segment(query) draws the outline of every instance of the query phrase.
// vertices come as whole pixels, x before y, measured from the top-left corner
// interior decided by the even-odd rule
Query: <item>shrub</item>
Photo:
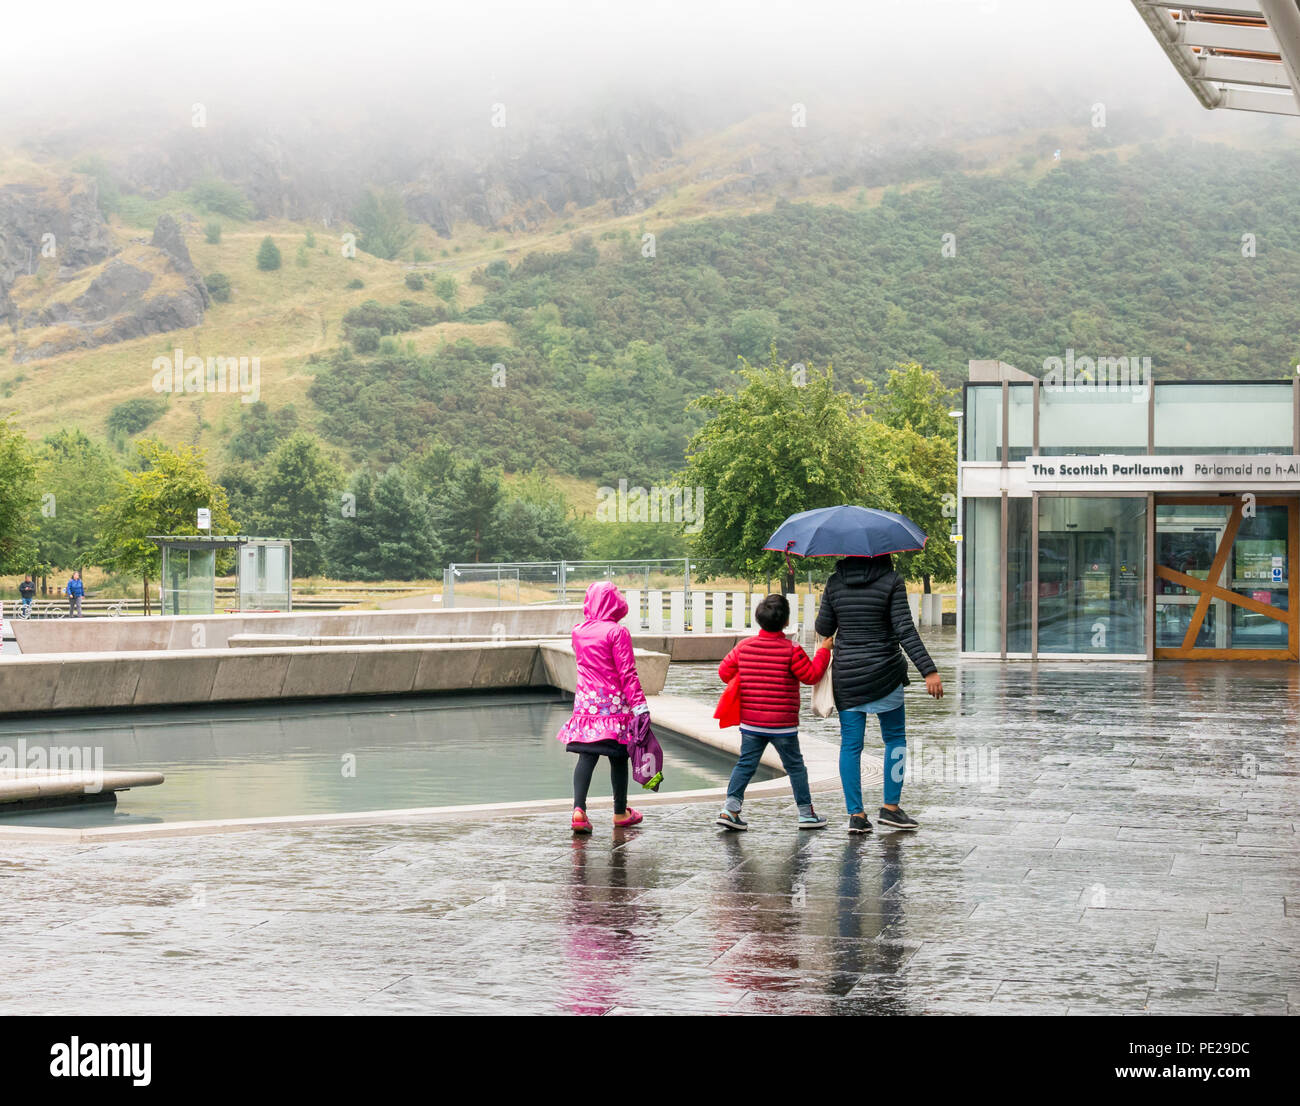
[[[346,288],[352,290],[364,289],[364,282],[359,278],[354,278],[347,283]]]
[[[265,271],[279,270],[281,264],[281,253],[269,234],[263,240],[259,248],[257,256],[257,265],[260,270]]]
[[[229,301],[231,292],[231,284],[229,279],[224,273],[215,272],[208,275],[205,280],[206,286],[213,299],[217,302],[225,303]]]
[[[296,253],[295,262],[298,267],[307,267],[309,261],[307,247],[305,243],[300,243]]]
[[[449,303],[454,300],[458,290],[458,282],[451,276],[438,277],[434,285],[434,291],[440,298]]]
[[[424,263],[430,261],[430,256],[427,250],[420,246],[416,246],[413,250],[412,258],[415,263]]]
[[[314,249],[316,245],[316,239],[313,231],[309,229],[306,233],[304,239],[305,246],[309,249]]]
[[[425,280],[422,274],[415,272],[408,272],[405,276],[405,284],[408,289],[415,291],[422,291],[425,286]]]
[[[216,221],[209,221],[204,228],[204,234],[206,242],[214,245],[219,244],[221,240],[222,228],[220,223]]]
[[[107,417],[106,426],[109,433],[114,436],[127,436],[140,433],[159,418],[166,411],[166,401],[159,398],[135,398],[116,405]]]
[[[349,333],[353,348],[359,353],[369,353],[377,351],[380,346],[380,332],[376,327],[363,326],[351,329]]]
[[[241,191],[236,187],[216,177],[207,177],[191,188],[191,196],[194,202],[208,211],[241,220],[252,218],[253,213],[251,207]]]

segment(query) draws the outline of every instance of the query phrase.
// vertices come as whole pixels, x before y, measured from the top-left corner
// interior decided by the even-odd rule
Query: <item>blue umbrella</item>
[[[763,549],[801,556],[871,556],[921,550],[928,538],[911,519],[895,513],[853,505],[841,505],[802,512],[789,517],[769,539]]]

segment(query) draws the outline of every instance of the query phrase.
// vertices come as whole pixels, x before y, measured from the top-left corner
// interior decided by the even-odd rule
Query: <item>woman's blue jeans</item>
[[[863,752],[867,715],[861,711],[849,709],[840,712],[841,739],[839,769],[846,806],[849,814],[864,812],[861,782],[861,756]],[[884,804],[898,804],[901,795],[906,763],[905,706],[878,715],[885,748],[883,798]]]

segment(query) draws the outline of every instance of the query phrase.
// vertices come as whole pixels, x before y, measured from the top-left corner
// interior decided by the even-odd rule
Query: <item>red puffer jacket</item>
[[[831,657],[830,649],[822,647],[811,660],[801,647],[787,640],[783,633],[760,630],[757,635],[740,643],[720,662],[719,675],[726,683],[740,673],[740,723],[770,728],[798,726],[801,697],[800,684],[815,684],[825,672]]]

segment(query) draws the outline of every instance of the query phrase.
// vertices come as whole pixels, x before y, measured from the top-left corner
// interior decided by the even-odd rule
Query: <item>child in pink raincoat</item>
[[[585,593],[584,620],[572,630],[577,673],[573,715],[556,736],[579,756],[574,775],[573,833],[586,834],[593,829],[585,811],[591,778],[601,756],[609,757],[614,799],[614,826],[623,827],[639,824],[643,815],[627,806],[629,767],[628,746],[636,734],[635,718],[649,710],[635,667],[630,632],[619,623],[628,613],[628,604],[612,582],[602,581],[591,584]]]

